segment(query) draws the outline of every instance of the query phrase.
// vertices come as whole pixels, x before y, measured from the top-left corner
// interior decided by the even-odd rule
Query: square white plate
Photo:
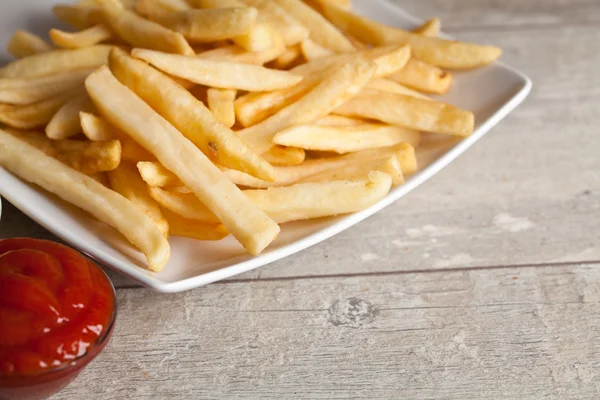
[[[149,287],[162,292],[177,292],[187,290],[230,277],[270,263],[316,244],[354,225],[396,201],[434,175],[471,146],[524,100],[532,88],[531,81],[523,74],[501,63],[497,63],[488,67],[468,72],[457,73],[454,88],[443,100],[475,112],[477,124],[475,133],[462,141],[436,135],[428,135],[418,153],[421,169],[402,186],[395,189],[383,200],[366,210],[352,215],[288,224],[284,225],[280,237],[259,257],[248,256],[239,244],[231,237],[216,243],[195,241],[183,238],[171,238],[172,258],[162,273],[153,273],[144,269],[144,256],[127,243],[117,232],[57,198],[24,182],[0,167],[0,194],[34,220],[59,237],[99,261]],[[51,2],[42,0],[3,0],[0,4],[0,36],[2,49],[12,33],[19,28],[45,33],[49,27],[57,25],[50,13]],[[421,21],[386,1],[354,0],[355,10],[364,15],[391,25],[412,29]],[[4,61],[9,59],[4,52],[0,58]]]

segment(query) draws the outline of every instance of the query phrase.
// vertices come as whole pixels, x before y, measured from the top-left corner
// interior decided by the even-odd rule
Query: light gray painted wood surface
[[[526,103],[461,158],[423,186],[383,212],[332,239],[292,257],[223,282],[180,295],[157,295],[116,274],[111,275],[119,289],[120,319],[112,343],[105,353],[57,399],[96,398],[382,398],[457,399],[542,398],[571,399],[600,398],[600,320],[598,316],[600,249],[600,89],[598,38],[600,34],[600,3],[596,0],[409,0],[396,2],[421,17],[441,16],[448,32],[462,39],[497,44],[505,49],[504,60],[532,76],[536,87]],[[5,204],[0,237],[20,235],[53,237],[10,206]]]

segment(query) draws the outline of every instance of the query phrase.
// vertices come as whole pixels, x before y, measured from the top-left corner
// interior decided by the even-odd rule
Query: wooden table
[[[531,75],[536,86],[529,100],[476,146],[432,180],[381,213],[318,246],[264,268],[190,292],[174,295],[160,295],[112,273],[118,292],[120,312],[117,328],[108,349],[58,399],[96,398],[101,399],[315,398],[522,399],[591,399],[600,397],[600,136],[600,51],[600,2],[593,0],[407,0],[398,2],[420,17],[442,16],[445,31],[465,40],[498,44],[505,49],[504,60]],[[1,237],[24,235],[53,237],[5,202]]]

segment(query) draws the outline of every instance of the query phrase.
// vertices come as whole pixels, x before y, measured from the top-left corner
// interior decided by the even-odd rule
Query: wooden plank
[[[338,279],[327,278],[246,283],[217,283],[200,290],[174,295],[158,295],[147,290],[119,290],[119,322],[108,348],[78,379],[55,399],[93,398],[118,399],[194,398],[327,399],[354,398],[484,399],[597,398],[600,394],[600,342],[600,318],[596,310],[600,297],[600,265],[515,269],[509,268]]]

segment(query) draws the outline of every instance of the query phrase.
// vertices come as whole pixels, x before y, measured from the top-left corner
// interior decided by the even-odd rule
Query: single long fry
[[[82,69],[73,71],[33,78],[0,78],[0,102],[4,102],[14,104],[31,104],[61,94],[81,85],[92,70],[88,69]]]
[[[334,127],[311,125],[300,125],[285,130],[275,135],[273,142],[280,145],[300,147],[309,150],[330,151],[342,154],[358,151],[395,145],[399,143],[406,142],[414,146],[418,144],[420,136],[420,132],[396,126],[377,124],[363,124],[358,126]]]
[[[154,154],[163,165],[176,174],[219,219],[251,254],[258,254],[277,237],[280,230],[277,224],[249,202],[234,184],[227,179],[194,144],[181,135],[177,130],[112,75],[107,67],[102,67],[87,78],[86,87],[96,106],[109,121],[127,133],[135,140]]]
[[[242,0],[246,5],[258,9],[259,13],[273,28],[277,32],[281,35],[286,46],[291,46],[301,42],[309,37],[309,31],[292,16],[271,0]]]
[[[58,4],[52,8],[53,13],[57,19],[79,30],[88,28],[94,24],[94,19],[98,17],[101,11],[100,7],[96,4],[90,5],[77,4],[77,5]]]
[[[428,37],[384,25],[352,13],[334,4],[320,0],[324,15],[337,26],[344,31],[368,43],[376,46],[394,44],[405,44],[410,45],[414,57],[420,60],[439,67],[451,69],[468,69],[486,65],[498,59],[502,52],[499,48],[492,46],[484,46],[432,37]]]
[[[77,88],[56,96],[51,97],[35,103],[23,105],[0,104],[0,122],[14,128],[23,129],[31,129],[45,125],[51,120],[54,115],[66,102],[80,94],[81,90]]]
[[[96,68],[102,65],[106,64],[112,46],[101,45],[91,47],[73,50],[57,50],[31,55],[15,61],[0,69],[0,78],[31,78],[36,77],[80,69],[85,69]]]
[[[67,32],[57,29],[52,29],[49,31],[49,35],[52,41],[57,47],[71,49],[89,47],[105,41],[107,41],[113,38],[112,32],[105,26],[101,24],[99,24],[75,33]]]
[[[351,126],[355,126],[365,124],[365,120],[337,115],[328,115],[318,120],[313,123],[313,125],[334,127],[338,126],[342,127]]]
[[[152,50],[134,49],[132,55],[149,63],[161,70],[175,76],[200,84],[212,87],[253,91],[262,91],[275,90],[292,86],[301,81],[302,77],[288,72],[269,69],[254,65],[211,60],[203,58],[194,58],[157,52]]]
[[[105,21],[116,34],[122,39],[133,46],[148,48],[166,52],[187,55],[195,55],[194,51],[182,35],[166,28],[157,23],[145,19],[126,9],[118,9],[112,6],[104,5],[102,9]]]
[[[392,182],[395,187],[404,183],[404,176],[401,164],[397,155],[385,155],[380,158],[371,160],[362,160],[353,164],[334,169],[324,171],[304,178],[298,183],[311,182],[324,182],[340,180],[350,180],[364,178],[369,171],[380,171],[389,174],[392,178]]]
[[[411,129],[460,136],[468,136],[474,131],[474,117],[473,113],[445,103],[420,99],[415,97],[383,92],[376,92],[356,97],[335,110],[335,113],[348,116],[357,116],[381,121],[389,124],[403,126]]]
[[[305,161],[306,155],[304,149],[293,147],[273,146],[269,151],[263,154],[263,156],[271,165],[278,166],[283,166],[298,165]]]
[[[217,121],[210,111],[190,93],[153,68],[144,63],[129,56],[122,51],[115,50],[111,55],[110,62],[111,68],[118,79],[132,90],[172,124],[203,152],[218,164],[248,172],[255,176],[267,179],[272,179],[272,167],[256,153],[246,146],[234,132]]]
[[[135,165],[126,163],[121,163],[118,168],[108,172],[108,176],[111,188],[115,191],[123,196],[130,201],[152,219],[159,229],[165,237],[169,237],[169,223],[162,213],[158,203],[150,196],[147,186],[140,176]]]
[[[129,201],[119,194],[105,187],[91,178],[66,166],[60,162],[46,155],[41,151],[5,132],[0,129],[0,165],[27,181],[36,184],[60,197],[64,200],[88,212],[100,220],[115,228],[120,232],[133,244],[144,252],[152,270],[159,271],[163,268],[169,259],[170,251],[169,244],[156,225],[150,218]]]
[[[363,88],[372,77],[376,69],[375,64],[363,57],[359,57],[340,68],[335,68],[329,76],[307,94],[299,100],[258,124],[238,132],[239,137],[251,147],[262,153],[269,151],[273,146],[271,140],[276,133],[295,125],[312,122],[326,115],[355,95]]]
[[[121,159],[121,146],[119,140],[113,140],[98,142],[93,142],[72,140],[53,141],[53,147],[57,150],[56,159],[77,170],[86,174],[91,174],[99,172],[111,171],[115,169],[119,166]]]
[[[17,30],[10,39],[7,48],[8,52],[17,58],[20,58],[35,54],[46,52],[52,50],[52,47],[41,38],[35,34],[22,30]]]
[[[310,33],[309,35],[312,40],[324,47],[338,53],[354,52],[355,48],[351,43],[339,30],[320,14],[312,8],[300,0],[274,0],[279,6],[296,19],[308,29]]]
[[[169,188],[184,185],[179,178],[157,162],[138,162],[136,165],[143,180],[149,185],[153,187]]]
[[[164,208],[172,212],[185,218],[206,223],[217,224],[221,221],[192,193],[185,194],[172,192],[156,187],[150,186],[147,190],[151,197]]]
[[[244,8],[197,9],[168,14],[157,15],[152,17],[153,20],[170,29],[181,34],[187,39],[194,42],[209,42],[233,38],[240,35],[248,34],[256,22],[258,13],[255,8],[247,7]]]
[[[192,8],[186,2],[185,0],[136,0],[135,2],[134,9],[137,13],[145,17],[150,17],[173,13],[189,10]]]
[[[221,240],[229,235],[229,233],[223,224],[208,223],[201,221],[192,220],[184,218],[168,210],[163,210],[163,213],[167,219],[170,226],[170,232],[172,237],[184,237],[204,241],[216,241]]]
[[[66,139],[74,136],[82,132],[80,121],[80,112],[93,112],[94,108],[90,98],[85,93],[66,102],[55,114],[46,127],[46,135],[50,138],[56,140]]]
[[[365,90],[374,90],[393,93],[410,96],[422,99],[429,100],[433,100],[426,95],[425,95],[418,91],[411,89],[400,84],[392,80],[385,78],[381,78],[379,79],[374,79],[366,86]]]
[[[389,76],[388,79],[417,90],[423,92],[435,94],[444,94],[448,93],[451,87],[453,80],[452,74],[448,72],[444,71],[439,68],[417,60],[411,59],[404,68]]]
[[[276,36],[273,44],[268,50],[254,52],[248,51],[239,46],[235,45],[226,46],[203,52],[197,55],[198,58],[221,61],[262,65],[274,60],[282,54],[286,49],[281,39]]]
[[[441,28],[441,20],[436,17],[426,21],[420,26],[412,31],[415,33],[423,36],[430,37],[435,37],[439,36]]]
[[[87,112],[81,112],[79,113],[81,127],[85,136],[92,141],[103,141],[117,139],[121,142],[121,159],[130,162],[151,161],[155,160],[155,157],[126,134],[105,120]]]
[[[235,123],[235,119],[234,100],[235,100],[237,91],[232,89],[225,89],[209,88],[207,91],[207,100],[208,106],[214,115],[216,119],[228,127],[232,127]]]

